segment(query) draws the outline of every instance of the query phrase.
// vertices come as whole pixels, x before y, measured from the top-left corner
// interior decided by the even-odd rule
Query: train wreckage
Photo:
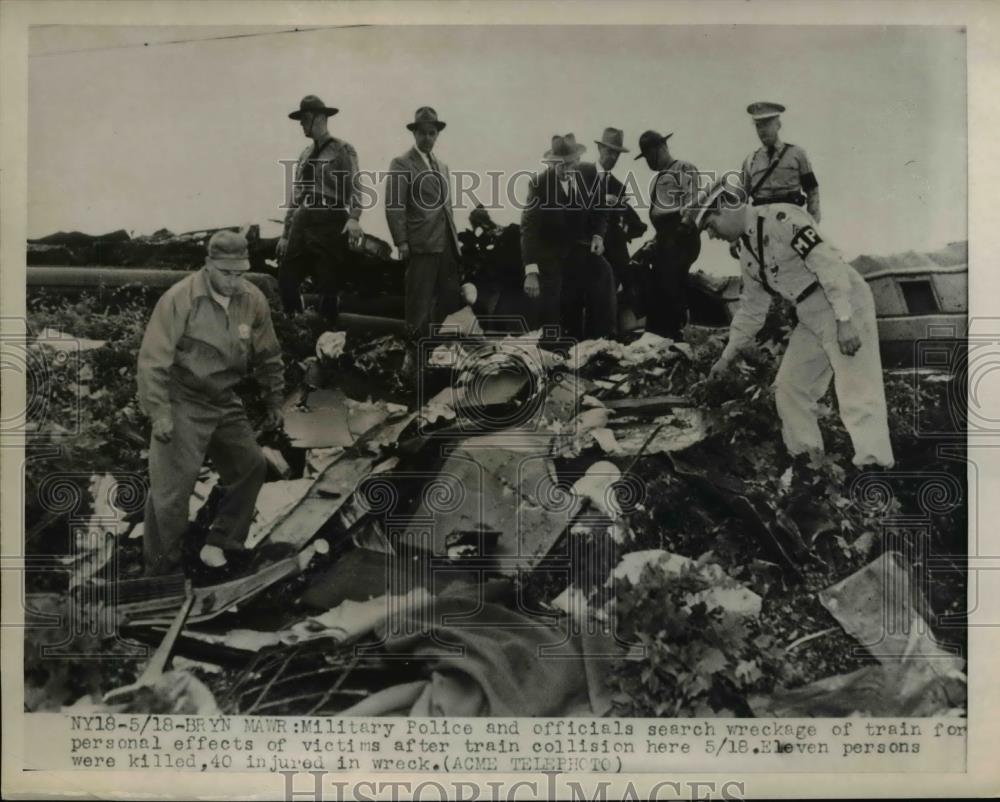
[[[27,242],[28,290],[46,288],[64,293],[107,292],[130,284],[163,290],[201,263],[207,239],[217,228],[176,235],[164,229],[151,235],[133,238],[123,230],[100,236],[62,232]],[[968,259],[966,242],[957,242],[931,253],[908,252],[884,257],[862,255],[850,262],[870,283],[875,299],[883,357],[887,364],[912,364],[914,345],[933,331],[939,336],[961,339],[967,331]],[[522,303],[518,224],[498,227],[481,208],[472,215],[474,226],[459,234],[462,248],[462,279],[478,288],[472,310],[485,325],[510,330],[510,320],[526,316]],[[391,322],[402,317],[404,265],[392,257],[389,243],[367,234],[345,275],[343,307],[348,327],[362,326],[381,331],[402,330]],[[689,278],[691,323],[721,327],[730,321],[740,293],[740,276],[710,274],[696,269]],[[650,260],[651,241],[637,249],[629,264],[629,292],[620,299],[623,309],[621,329],[627,331],[641,326],[645,280]],[[231,228],[245,231],[250,246],[251,280],[276,295],[274,278],[276,238],[261,238],[259,224]]]
[[[818,466],[811,485],[799,495],[778,477],[762,479],[760,466],[774,457],[746,447],[754,419],[692,392],[716,353],[739,292],[739,279],[693,274],[692,337],[683,344],[649,333],[572,344],[562,355],[540,347],[537,334],[519,328],[517,226],[498,227],[482,216],[476,228],[462,233],[464,280],[477,286],[469,307],[447,319],[427,354],[427,375],[416,398],[400,398],[397,380],[403,271],[385,243],[368,235],[345,282],[342,331],[318,335],[314,352],[298,362],[298,385],[285,404],[285,436],[268,443],[269,473],[247,541],[253,555],[221,577],[193,568],[189,577],[143,579],[124,556],[142,534],[141,506],[124,509],[120,476],[93,475],[91,525],[69,564],[69,592],[96,594],[122,638],[157,648],[134,682],[74,700],[104,710],[217,714],[522,716],[691,715],[932,715],[964,707],[964,662],[954,644],[958,635],[933,631],[931,610],[913,578],[911,535],[891,532],[834,465]],[[139,237],[62,234],[28,242],[28,293],[90,294],[113,308],[133,284],[158,293],[200,262],[209,231]],[[954,244],[937,254],[854,260],[874,288],[884,348],[911,355],[929,320],[953,326],[951,338],[965,336],[965,244]],[[191,528],[203,538],[222,490],[207,468],[191,500]],[[273,293],[274,243],[249,227],[254,282]],[[777,668],[825,642],[849,657],[821,657],[787,676]],[[795,605],[808,608],[804,632],[779,623]],[[625,301],[627,319],[641,323],[641,291]],[[653,634],[642,623],[663,618],[667,609],[675,621]],[[41,347],[59,349],[60,333],[49,330]],[[641,279],[645,251],[640,247],[630,265]],[[765,403],[760,387],[749,387],[746,403]],[[887,619],[901,624],[887,636],[879,629]],[[97,353],[107,344],[94,339],[82,350]],[[942,373],[935,387],[951,387],[953,377]],[[39,593],[39,612],[56,600]]]

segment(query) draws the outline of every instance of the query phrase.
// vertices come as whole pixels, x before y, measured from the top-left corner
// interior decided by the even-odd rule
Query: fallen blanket
[[[427,608],[407,610],[390,626],[385,644],[388,651],[427,660],[433,677],[428,693],[433,694],[435,684],[449,687],[446,704],[432,698],[422,700],[423,715],[435,715],[435,708],[445,714],[459,706],[465,708],[465,715],[475,714],[497,716],[540,716],[595,715],[589,697],[587,674],[578,639],[570,631],[569,619],[545,619],[537,615],[531,616],[493,601],[484,601],[477,588],[450,588]],[[485,705],[477,704],[478,693],[485,694]],[[465,677],[473,679],[475,686],[460,680]],[[459,700],[463,687],[468,698]],[[441,682],[441,678],[453,678],[452,682]]]

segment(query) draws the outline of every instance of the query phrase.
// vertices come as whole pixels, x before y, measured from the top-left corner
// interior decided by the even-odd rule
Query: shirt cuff
[[[835,317],[838,322],[844,322],[850,320],[852,316],[852,308],[850,302],[845,298],[838,298],[834,301],[831,301],[831,306],[833,309]]]
[[[537,264],[529,264],[525,266],[525,276],[539,274],[539,269]]]

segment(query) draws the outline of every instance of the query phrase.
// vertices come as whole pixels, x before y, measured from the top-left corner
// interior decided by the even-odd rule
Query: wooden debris
[[[606,407],[622,414],[658,416],[671,411],[676,408],[686,408],[693,407],[694,403],[687,397],[674,395],[664,395],[645,398],[628,398],[608,400],[604,402]]]

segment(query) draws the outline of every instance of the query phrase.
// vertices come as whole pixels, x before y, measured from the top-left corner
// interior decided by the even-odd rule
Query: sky
[[[782,138],[806,148],[820,184],[824,233],[848,256],[934,249],[966,237],[967,140],[965,34],[955,27],[714,26],[353,27],[287,32],[287,28],[153,28],[43,25],[30,31],[28,233],[31,238],[66,229],[102,233],[123,228],[138,235],[166,227],[175,232],[259,222],[265,235],[277,235],[286,176],[280,160],[295,159],[306,143],[298,125],[286,117],[304,94],[316,94],[342,111],[330,121],[331,132],[356,146],[362,170],[381,170],[413,144],[406,126],[418,106],[431,105],[447,123],[434,152],[455,171],[516,173],[536,170],[553,134],[573,132],[588,147],[584,160],[597,158],[593,141],[607,125],[624,129],[628,148],[614,172],[623,180],[630,169],[643,191],[653,176],[642,161],[633,161],[639,134],[648,127],[672,133],[671,152],[705,170],[734,170],[759,144],[745,108],[753,100],[784,103]],[[706,243],[699,266],[715,272],[736,271],[720,243]],[[365,231],[389,239],[381,204],[362,215]],[[500,223],[517,222],[519,210],[507,202],[491,216]],[[463,229],[469,210],[457,210],[456,221]],[[484,177],[483,202],[494,200]]]

